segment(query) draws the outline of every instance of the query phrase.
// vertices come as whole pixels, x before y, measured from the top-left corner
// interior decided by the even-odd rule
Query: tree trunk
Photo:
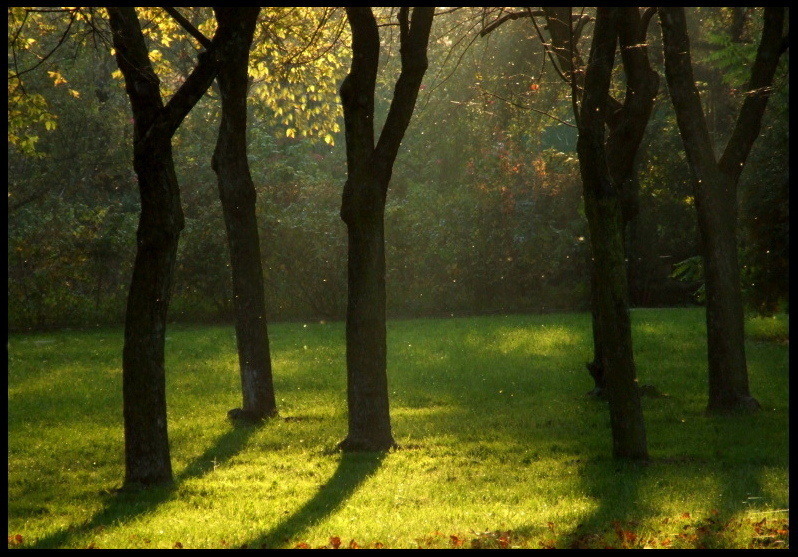
[[[590,267],[590,300],[591,322],[593,345],[593,357],[592,361],[587,363],[586,366],[594,382],[594,388],[587,394],[600,398],[606,398],[606,385],[603,362],[602,341],[600,337],[600,323],[598,311],[599,306],[598,285],[599,277],[595,258],[591,258]]]
[[[164,358],[165,329],[179,235],[184,225],[178,185],[172,156],[171,139],[181,122],[212,82],[218,70],[218,59],[214,49],[225,33],[220,25],[207,53],[201,53],[198,65],[164,107],[160,93],[158,79],[149,60],[148,51],[135,10],[131,7],[108,7],[117,63],[123,74],[134,117],[134,146],[133,165],[137,176],[141,202],[141,212],[137,233],[137,247],[127,304],[123,353],[123,406],[125,441],[125,485],[146,485],[172,482],[172,476],[167,429]]]
[[[134,166],[139,182],[142,206],[137,235],[137,247],[127,305],[123,354],[123,398],[125,433],[126,484],[140,483],[144,485],[169,482],[172,478],[167,430],[164,355],[165,327],[179,236],[184,224],[177,181],[174,171],[170,141],[166,140],[156,149],[135,152]]]
[[[745,350],[744,319],[737,248],[737,188],[739,177],[749,152],[758,134],[780,55],[786,47],[786,38],[782,37],[784,8],[766,8],[762,35],[748,86],[749,90],[731,136],[720,160],[716,161],[699,95],[694,80],[684,8],[659,8],[663,38],[666,76],[680,132],[692,174],[704,264],[707,299],[706,321],[707,326],[709,396],[707,411],[712,412],[758,409],[760,404],[750,395]]]
[[[644,460],[648,458],[645,429],[634,363],[628,303],[628,290],[623,242],[623,221],[620,190],[610,173],[604,142],[604,131],[609,84],[613,65],[619,15],[617,8],[598,8],[595,31],[585,78],[585,89],[580,117],[577,147],[583,184],[585,207],[594,261],[595,285],[594,301],[601,351],[601,360],[609,403],[613,443],[613,455],[618,458]]]
[[[213,169],[216,174],[225,223],[232,270],[236,333],[243,400],[243,408],[229,411],[230,416],[255,422],[277,414],[273,382],[267,328],[262,267],[256,213],[256,193],[249,169],[246,146],[248,70],[249,52],[260,8],[215,8],[217,21],[229,24],[233,31],[232,39],[221,50],[221,67],[217,77],[222,104],[221,123],[212,162]]]
[[[635,159],[649,119],[659,84],[659,77],[650,66],[645,45],[648,26],[652,13],[651,8],[641,14],[637,7],[623,7],[618,14],[620,21],[618,36],[627,85],[623,104],[607,94],[608,112],[606,120],[610,130],[606,148],[606,157],[611,177],[619,189],[624,240],[628,235],[629,223],[636,218],[639,211],[639,185],[635,168]],[[576,43],[579,37],[578,27],[573,29],[572,9],[568,7],[543,7],[553,47],[563,74],[571,83],[575,117],[578,117],[578,98],[584,89],[584,74],[573,70],[582,66]],[[601,397],[605,396],[606,383],[604,378],[602,336],[596,328],[599,322],[597,313],[598,295],[596,291],[597,281],[593,264],[590,277],[594,356],[587,366],[594,381],[594,388],[589,394]],[[633,276],[634,259],[629,257],[624,243],[628,278]]]
[[[374,144],[374,98],[380,46],[379,29],[370,7],[347,7],[347,16],[352,32],[352,66],[340,89],[345,125],[348,176],[342,196],[341,217],[348,229],[348,298],[346,323],[348,435],[338,446],[345,451],[384,451],[396,445],[391,432],[387,375],[386,310],[384,219],[385,201],[395,158],[413,112],[420,85],[427,67],[427,48],[434,10],[433,6],[413,8],[401,7],[398,12],[402,68],[379,140]]]
[[[695,189],[705,273],[709,393],[708,412],[723,412],[736,409],[754,409],[759,407],[758,402],[750,395],[744,341],[744,317],[740,278],[736,232],[736,196],[729,194],[728,179],[717,171],[711,177],[704,174],[701,185]],[[735,207],[728,207],[732,202]]]
[[[348,223],[348,300],[346,318],[346,344],[348,415],[349,434],[340,446],[345,450],[386,450],[396,445],[391,433],[387,376],[386,296],[383,210],[377,209],[372,219]]]

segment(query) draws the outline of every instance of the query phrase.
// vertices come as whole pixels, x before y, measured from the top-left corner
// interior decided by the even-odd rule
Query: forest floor
[[[124,472],[121,397],[121,329],[8,336],[8,547],[73,548],[449,547],[788,548],[789,542],[788,316],[748,319],[746,344],[752,393],[763,404],[760,413],[706,417],[706,353],[703,309],[634,309],[632,317],[638,379],[669,396],[643,399],[651,462],[644,466],[613,461],[607,404],[585,395],[593,386],[584,364],[591,356],[590,318],[586,313],[396,321],[389,323],[389,375],[393,432],[400,449],[384,454],[345,454],[334,449],[346,433],[344,328],[342,323],[273,324],[269,330],[280,416],[258,427],[233,425],[225,415],[241,402],[233,326],[169,326],[166,351],[170,441],[175,485],[136,492],[118,492]]]

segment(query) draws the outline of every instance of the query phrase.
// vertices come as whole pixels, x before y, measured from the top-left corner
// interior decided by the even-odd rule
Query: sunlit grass
[[[699,309],[633,310],[632,315],[639,381],[655,385],[669,397],[643,400],[652,463],[644,467],[612,461],[606,404],[584,396],[593,384],[584,367],[591,354],[590,317],[584,314],[398,321],[389,324],[389,382],[394,434],[401,448],[388,454],[341,455],[334,447],[346,434],[344,330],[342,323],[275,324],[269,328],[280,417],[260,427],[234,427],[226,418],[227,410],[241,404],[233,327],[169,326],[166,346],[170,437],[176,485],[133,493],[117,493],[123,474],[121,400],[121,330],[14,335],[9,338],[9,543],[17,547],[194,547],[292,547],[304,542],[316,548],[339,536],[343,548],[353,540],[360,546],[413,547],[569,547],[785,547],[788,500],[788,325],[786,316],[749,320],[747,349],[752,391],[764,408],[756,415],[706,418],[706,355],[703,311]]]

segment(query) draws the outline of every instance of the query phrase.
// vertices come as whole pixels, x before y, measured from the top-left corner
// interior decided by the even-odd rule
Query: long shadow
[[[641,517],[653,514],[654,510],[646,507],[641,492],[641,484],[651,472],[651,466],[639,463],[621,461],[608,457],[599,459],[598,463],[586,466],[581,471],[585,488],[588,494],[598,500],[598,506],[570,532],[561,533],[560,543],[567,547],[578,549],[595,547],[599,537],[603,535],[607,543],[615,547],[624,547],[631,541],[624,537],[624,532],[638,532],[637,524],[630,521],[630,517]]]
[[[737,513],[756,506],[758,500],[765,499],[761,482],[761,475],[766,463],[778,466],[778,457],[763,456],[740,461],[720,455],[693,456],[654,458],[646,465],[600,458],[583,466],[580,471],[584,492],[597,501],[598,505],[572,530],[555,533],[557,546],[576,549],[604,547],[639,548],[646,540],[640,533],[651,534],[651,525],[642,528],[638,522],[660,513],[645,490],[647,484],[680,482],[686,485],[700,486],[710,475],[718,489],[713,509],[708,509],[698,516],[691,516],[687,507],[672,517],[665,517],[660,530],[648,542],[661,542],[668,538],[681,537],[680,543],[697,548],[728,548],[738,526],[730,523]],[[735,429],[745,430],[745,418],[726,417],[722,418],[706,418],[717,421],[715,438],[708,438],[706,443],[717,443],[718,448],[724,450],[733,443],[732,436]],[[540,533],[529,527],[524,534],[534,536]]]
[[[172,484],[138,489],[123,489],[110,493],[104,508],[82,524],[68,526],[38,540],[29,548],[59,548],[67,546],[81,537],[108,526],[124,523],[153,510],[171,498],[181,484],[187,480],[202,477],[219,465],[227,461],[241,451],[249,438],[256,430],[258,426],[240,425],[233,428],[219,437],[204,453],[190,462],[183,471],[176,475]]]
[[[266,533],[250,541],[246,545],[253,548],[279,548],[296,538],[313,524],[331,514],[345,502],[367,478],[377,471],[385,457],[386,453],[363,452],[365,453],[343,453],[337,469],[327,482],[320,487],[316,495],[282,522]]]

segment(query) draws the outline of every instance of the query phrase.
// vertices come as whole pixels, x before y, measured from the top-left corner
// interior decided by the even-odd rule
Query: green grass
[[[346,433],[344,330],[342,323],[275,324],[269,328],[280,417],[260,427],[234,427],[225,416],[240,400],[233,327],[169,326],[166,347],[170,438],[176,485],[132,493],[116,491],[123,476],[123,437],[121,411],[121,330],[18,335],[9,336],[8,527],[9,547],[110,548],[185,548],[322,546],[332,544],[394,547],[788,547],[788,317],[749,320],[747,344],[751,389],[764,408],[754,415],[706,418],[705,321],[702,309],[632,310],[638,376],[671,396],[643,399],[651,461],[647,467],[613,461],[606,404],[584,396],[593,384],[584,367],[592,352],[589,315],[571,314],[401,321],[389,323],[389,373],[393,431],[401,449],[385,454],[342,455],[333,449]]]

